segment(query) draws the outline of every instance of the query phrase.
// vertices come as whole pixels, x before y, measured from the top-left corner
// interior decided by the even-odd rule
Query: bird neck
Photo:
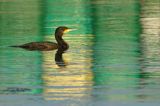
[[[66,50],[67,50],[69,46],[68,45],[63,39],[62,37],[63,33],[59,32],[60,33],[55,33],[55,38],[58,44],[59,49]]]
[[[65,42],[62,38],[63,33],[56,33],[55,36],[56,42],[57,40],[58,45],[61,45]]]

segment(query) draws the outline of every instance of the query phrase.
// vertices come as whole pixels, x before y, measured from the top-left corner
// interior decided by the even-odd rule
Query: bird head
[[[64,26],[61,26],[57,28],[55,32],[55,33],[59,33],[63,34],[71,31],[76,30],[76,29],[69,28]]]

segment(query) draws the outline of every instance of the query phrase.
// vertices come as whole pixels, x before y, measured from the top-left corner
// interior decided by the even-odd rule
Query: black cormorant
[[[55,38],[57,42],[57,43],[45,41],[43,42],[35,42],[27,43],[22,45],[16,46],[10,46],[13,47],[17,47],[22,48],[28,50],[34,50],[47,51],[57,49],[65,51],[66,50],[69,48],[69,45],[64,41],[62,37],[64,33],[68,32],[72,30],[74,30],[64,26],[61,26],[59,27],[55,30]]]

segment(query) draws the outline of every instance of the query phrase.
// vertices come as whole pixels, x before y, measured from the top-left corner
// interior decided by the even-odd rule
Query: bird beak
[[[74,29],[68,28],[70,29],[67,29],[63,32],[65,33],[76,30],[78,29]]]

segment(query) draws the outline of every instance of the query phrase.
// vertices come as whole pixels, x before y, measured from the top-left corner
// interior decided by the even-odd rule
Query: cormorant
[[[57,43],[45,41],[43,42],[35,42],[27,43],[22,45],[16,46],[9,46],[12,47],[17,47],[22,48],[28,50],[32,50],[47,51],[57,49],[65,51],[66,50],[69,48],[69,45],[64,41],[62,37],[64,33],[68,32],[72,30],[73,30],[75,29],[70,29],[70,28],[63,26],[58,27],[55,31],[55,38],[57,42]]]

